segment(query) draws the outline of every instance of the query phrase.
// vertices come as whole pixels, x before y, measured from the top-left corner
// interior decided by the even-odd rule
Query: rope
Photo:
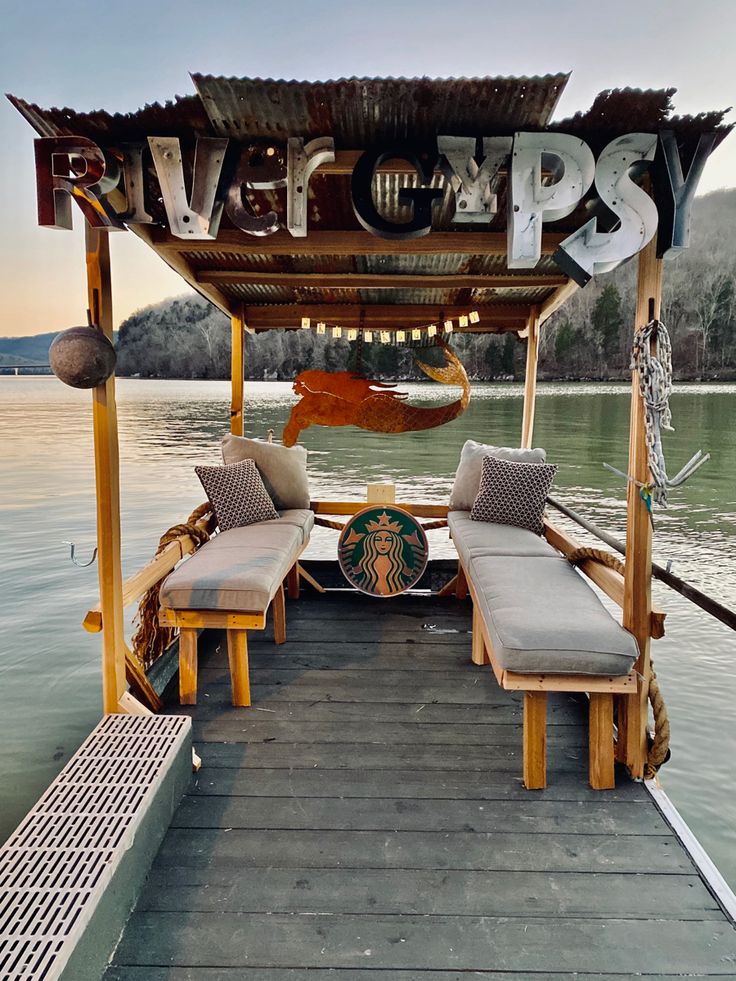
[[[650,659],[650,674],[648,690],[648,699],[652,707],[655,726],[653,739],[649,749],[644,771],[644,779],[653,779],[660,768],[670,758],[670,726],[666,706],[659,685],[652,661]]]
[[[133,653],[146,670],[161,656],[174,639],[174,628],[162,627],[158,622],[160,588],[165,575],[141,597],[135,620],[138,626],[132,640]],[[156,557],[170,544],[185,536],[189,536],[193,540],[196,550],[210,538],[208,532],[197,522],[212,510],[211,503],[205,502],[193,511],[185,523],[175,525],[168,529],[161,538],[156,553]]]
[[[578,565],[586,559],[591,559],[609,567],[623,576],[625,569],[624,563],[614,555],[603,550],[591,547],[578,547],[565,556],[571,564]]]
[[[345,523],[340,522],[318,516],[315,519],[315,525],[328,528],[335,530],[341,531],[345,528]]]
[[[633,344],[631,368],[637,371],[640,391],[644,406],[648,463],[652,478],[651,496],[656,503],[666,507],[668,481],[662,443],[662,429],[673,430],[669,400],[672,389],[672,354],[671,343],[667,329],[661,321],[653,319],[648,324],[636,331]]]

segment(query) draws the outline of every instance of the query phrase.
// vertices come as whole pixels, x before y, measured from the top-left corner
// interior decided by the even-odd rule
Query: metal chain
[[[656,318],[636,332],[633,345],[631,366],[638,374],[640,392],[644,406],[648,463],[652,478],[652,496],[655,502],[666,508],[668,481],[662,443],[662,429],[672,430],[669,400],[672,389],[672,353],[670,337],[664,324]]]

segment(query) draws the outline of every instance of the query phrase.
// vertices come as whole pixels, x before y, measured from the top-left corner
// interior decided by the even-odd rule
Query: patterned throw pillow
[[[262,521],[280,518],[267,492],[254,461],[250,459],[224,466],[196,466],[195,471],[215,512],[220,532]]]
[[[470,514],[472,520],[511,525],[528,529],[538,535],[543,533],[543,516],[546,499],[557,469],[554,465],[525,463],[502,460],[492,456],[485,456],[483,460],[480,489]]]

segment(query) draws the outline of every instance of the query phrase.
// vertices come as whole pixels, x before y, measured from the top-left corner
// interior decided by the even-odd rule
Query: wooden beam
[[[631,480],[628,484],[626,555],[624,590],[623,624],[636,638],[640,653],[635,668],[639,680],[637,693],[633,697],[621,699],[619,706],[619,757],[623,759],[634,778],[642,778],[647,755],[648,688],[650,673],[650,644],[652,551],[652,529],[648,509],[639,495],[639,489]],[[663,262],[656,256],[656,238],[639,253],[636,309],[635,314],[635,330],[645,325],[651,318],[660,316]],[[628,474],[636,480],[646,483],[651,479],[648,463],[644,406],[639,390],[638,372],[632,371],[632,382]]]
[[[531,308],[527,323],[527,346],[521,443],[521,448],[531,448],[533,435],[537,381],[538,348],[539,330],[539,306],[535,305]]]
[[[337,273],[297,273],[264,272],[256,270],[214,270],[201,270],[196,273],[197,282],[203,284],[273,285],[286,288],[346,289],[448,289],[499,289],[547,287],[553,288],[567,283],[567,277],[555,274],[536,273],[475,275],[471,274],[428,275],[341,272]]]
[[[571,279],[564,285],[559,287],[556,291],[541,304],[539,320],[540,326],[568,300],[579,288],[578,284]]]
[[[242,315],[238,316],[233,315],[231,319],[231,390],[230,429],[232,435],[244,436],[244,378],[245,370],[244,347],[244,324]]]
[[[310,507],[317,514],[340,515],[354,515],[368,506],[365,501],[340,502],[336,501],[312,501]],[[448,511],[448,506],[439,504],[421,504],[400,502],[395,505],[405,510],[417,517],[427,517],[438,518],[447,517]]]
[[[216,240],[179,239],[164,229],[150,228],[147,237],[151,246],[162,253],[174,252],[182,255],[193,252],[214,252],[241,255],[255,254],[260,255],[423,255],[450,254],[507,256],[507,237],[505,232],[459,232],[433,231],[422,237],[409,240],[385,239],[363,230],[312,230],[304,238],[296,238],[283,229],[269,236],[252,236],[235,229],[222,229]],[[542,242],[542,254],[551,256],[568,233],[544,232]],[[147,227],[135,225],[135,229]]]
[[[450,305],[444,306],[416,304],[394,304],[372,305],[350,304],[273,304],[269,305],[248,305],[245,309],[245,317],[250,327],[257,331],[276,328],[301,329],[301,318],[308,317],[314,324],[321,321],[349,328],[364,327],[368,329],[392,331],[427,325],[433,323],[441,324],[443,319],[453,319],[457,325],[457,318],[468,313],[469,305]],[[463,333],[504,332],[516,332],[525,325],[529,306],[522,304],[476,306],[480,319],[479,323],[463,329]]]
[[[96,494],[98,565],[101,610],[104,624],[102,674],[103,710],[106,714],[119,712],[120,699],[125,691],[125,644],[122,587],[118,433],[114,374],[92,391]],[[88,303],[93,321],[112,342],[113,331],[112,298],[109,241],[106,232],[92,228],[85,222],[85,238],[88,296]]]

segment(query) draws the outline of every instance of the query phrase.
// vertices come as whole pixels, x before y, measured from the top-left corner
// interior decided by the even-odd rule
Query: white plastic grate
[[[0,850],[0,978],[4,981],[49,981],[60,976],[73,947],[121,857],[132,844],[141,815],[158,779],[166,772],[186,739],[191,723],[187,717],[113,715],[104,718]]]

